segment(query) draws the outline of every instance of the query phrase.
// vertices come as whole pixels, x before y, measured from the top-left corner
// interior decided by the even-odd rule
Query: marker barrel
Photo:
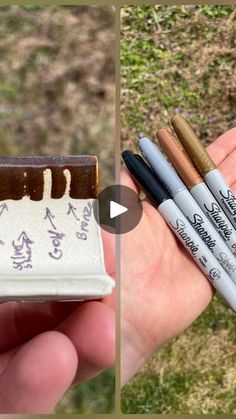
[[[148,197],[158,209],[160,213],[180,240],[201,269],[233,310],[236,311],[236,288],[234,283],[221,267],[213,255],[194,230],[178,207],[163,188],[161,184],[154,175],[152,171],[142,159],[140,156],[138,157],[129,151],[123,151],[122,156],[127,167],[132,176],[144,191]],[[176,224],[178,220],[179,225]]]
[[[203,176],[206,183],[228,217],[235,229],[236,227],[236,198],[233,192],[231,191],[224,178],[207,152],[203,145],[197,137],[188,123],[181,115],[177,114],[171,119],[171,122],[175,132],[199,173]]]
[[[233,226],[221,207],[212,194],[206,184],[202,182],[194,186],[190,191],[191,194],[200,207],[204,213],[212,223],[234,256],[236,256],[236,232]]]
[[[204,177],[206,183],[220,205],[223,210],[231,221],[232,225],[236,228],[236,198],[234,194],[227,184],[224,178],[218,169],[216,169],[207,173]]]
[[[236,283],[236,260],[220,236],[194,199],[181,180],[175,170],[166,159],[158,147],[148,138],[145,137],[139,140],[139,145],[145,157],[150,164],[158,179],[167,189],[180,209],[181,210],[207,246],[212,252],[219,262],[235,283]]]
[[[173,166],[171,166],[157,146],[147,137],[144,137],[139,140],[139,146],[143,156],[151,166],[160,179],[162,184],[171,196],[172,196],[179,191],[186,189],[185,185],[177,174]]]
[[[211,252],[203,242],[172,199],[168,199],[158,206],[158,210],[170,227],[174,233],[183,244],[186,249],[216,289],[222,296],[234,312],[236,310],[236,288],[234,283],[222,268]]]
[[[205,183],[203,179],[197,171],[190,158],[185,151],[181,143],[168,128],[162,128],[157,131],[157,138],[159,142],[184,183],[204,213],[212,223],[230,250],[236,257],[236,230]],[[192,142],[191,144],[191,150],[192,148]]]
[[[196,202],[187,189],[184,190],[179,192],[173,197],[175,202],[180,209],[188,220],[194,229],[214,255],[218,261],[236,284],[236,261],[234,257],[213,226]]]

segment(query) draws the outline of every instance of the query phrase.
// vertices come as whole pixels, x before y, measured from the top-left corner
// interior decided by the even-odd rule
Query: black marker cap
[[[122,151],[122,157],[125,164],[134,180],[138,183],[141,188],[145,193],[147,197],[151,200],[153,204],[157,207],[164,201],[171,198],[167,191],[163,187],[157,179],[154,173],[150,167],[146,163],[141,156],[133,154],[133,152],[129,150]]]

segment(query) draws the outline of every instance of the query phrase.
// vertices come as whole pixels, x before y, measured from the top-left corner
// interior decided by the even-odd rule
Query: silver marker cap
[[[175,170],[167,160],[159,149],[151,140],[146,137],[144,137],[139,140],[139,146],[143,156],[152,167],[157,177],[165,187],[173,198],[179,191],[186,189],[186,187],[180,178]]]

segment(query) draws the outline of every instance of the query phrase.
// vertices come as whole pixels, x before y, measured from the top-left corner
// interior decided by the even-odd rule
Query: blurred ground
[[[109,184],[114,172],[114,96],[115,92],[114,79],[114,45],[115,40],[114,25],[114,9],[110,7],[66,6],[62,7],[12,6],[13,7],[0,7],[0,153],[12,155],[33,154],[96,154],[100,157],[102,183]]]
[[[115,109],[114,103],[115,91],[114,47],[115,43],[115,21],[114,8],[110,6],[97,7],[81,6],[52,6],[48,7],[30,6],[0,7],[0,155],[73,154],[97,154],[99,158],[101,181],[101,187],[114,182],[114,154],[115,142],[114,131]],[[57,409],[57,413],[108,413],[114,410],[114,372],[112,368],[93,380],[69,391]]]
[[[128,6],[122,8],[121,59],[122,79],[122,148],[130,148],[136,150],[137,133],[141,131],[153,138],[158,127],[169,124],[169,116],[178,109],[189,121],[205,144],[212,142],[218,136],[235,125],[236,83],[235,59],[236,55],[236,6],[190,6]],[[167,345],[153,357],[122,391],[122,412],[127,413],[184,413],[197,414],[236,413],[236,336],[235,317],[216,296],[212,304],[187,331]]]

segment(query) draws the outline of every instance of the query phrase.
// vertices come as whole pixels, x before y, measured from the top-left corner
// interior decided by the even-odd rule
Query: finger
[[[105,265],[107,273],[113,277],[115,276],[115,235],[104,230],[101,230],[103,244],[104,252],[104,257]]]
[[[80,302],[57,302],[33,303],[9,302],[0,305],[0,352],[7,351],[27,341],[38,334],[55,328],[76,308],[82,303]],[[105,263],[108,274],[114,277],[115,275],[115,236],[107,232],[102,230],[102,237],[104,245]],[[114,307],[114,294],[106,299],[106,303],[113,307]]]
[[[236,194],[236,183],[235,181],[232,185],[231,183],[231,188],[234,193]]]
[[[102,370],[113,365],[115,361],[115,317],[114,312],[111,308],[100,302],[92,301],[94,302],[86,302],[81,306],[59,326],[58,330],[66,335],[73,343],[77,351],[79,362],[79,367],[77,375],[77,381],[79,382],[90,379],[96,375]]]
[[[233,128],[228,131],[222,135],[210,145],[207,149],[207,150],[212,158],[216,165],[218,165],[226,159],[234,150],[236,146],[236,128]]]
[[[9,363],[12,358],[20,348],[22,346],[18,346],[0,355],[0,376],[7,367]]]
[[[62,396],[72,383],[78,366],[78,358],[74,347],[71,341],[64,335],[58,332],[47,332],[36,337],[23,346],[19,351],[12,359],[2,375],[0,379],[0,413],[20,413],[29,414],[50,413]]]
[[[104,230],[102,230],[102,235],[104,250],[104,255],[106,270],[109,275],[115,279],[115,250],[116,236]],[[114,288],[112,294],[107,296],[103,298],[103,302],[113,309],[114,311],[115,305],[115,290]]]
[[[213,159],[222,173],[226,181],[229,185],[233,185],[236,180],[235,166],[236,162],[236,128],[233,128],[218,138],[213,144],[208,147],[208,150]]]
[[[27,341],[38,334],[55,328],[76,308],[82,303],[77,302],[69,303],[66,302],[62,303],[57,302],[51,303],[34,303],[8,302],[0,305],[0,352],[6,351]]]
[[[236,173],[235,169],[236,165],[236,150],[235,150],[231,152],[231,154],[226,157],[218,166],[218,167],[225,179],[229,186],[231,186],[235,183],[236,179]]]

